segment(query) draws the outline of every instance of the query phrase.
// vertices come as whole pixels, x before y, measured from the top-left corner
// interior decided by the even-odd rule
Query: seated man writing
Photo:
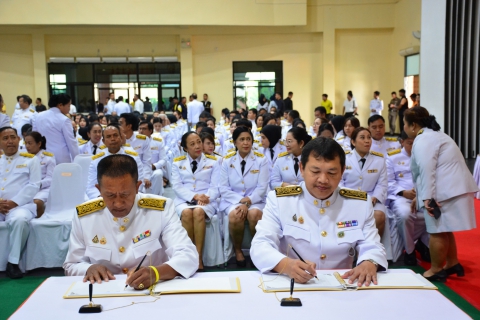
[[[77,206],[77,213],[74,218],[70,238],[69,250],[63,267],[67,276],[84,276],[84,282],[90,281],[92,283],[115,279],[115,274],[128,273],[127,284],[136,289],[148,288],[156,279],[167,280],[180,275],[188,279],[198,268],[199,257],[197,251],[175,213],[172,200],[160,196],[137,193],[141,183],[138,179],[138,171],[135,159],[127,155],[111,155],[104,158],[98,163],[97,178],[98,182],[97,186],[101,197]],[[133,272],[147,252],[152,256],[146,258],[141,269]]]
[[[356,252],[359,258],[356,267],[342,275],[350,283],[357,281],[358,286],[377,284],[377,271],[383,271],[388,267],[385,250],[381,243],[375,224],[372,202],[365,192],[338,188],[345,166],[345,154],[341,146],[333,140],[321,137],[310,141],[302,151],[300,168],[304,181],[298,186],[289,186],[277,188],[269,193],[262,219],[257,224],[255,237],[252,241],[251,252],[252,262],[263,272],[272,271],[285,274],[301,283],[305,283],[316,275],[316,269],[350,269]],[[305,259],[305,263],[290,249],[289,245],[293,246],[300,256]]]

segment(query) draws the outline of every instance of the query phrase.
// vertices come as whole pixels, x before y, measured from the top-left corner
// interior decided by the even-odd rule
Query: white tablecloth
[[[238,272],[212,272],[196,274],[195,277],[240,277],[242,293],[214,294],[187,294],[165,295],[153,303],[141,304],[96,314],[78,314],[81,305],[88,303],[87,299],[62,299],[63,295],[74,281],[81,281],[83,277],[52,277],[46,280],[10,319],[116,319],[204,319],[211,320],[222,319],[226,320],[235,319],[322,319],[408,319],[470,319],[467,315],[436,290],[370,290],[346,292],[298,292],[293,295],[301,299],[304,307],[281,307],[273,293],[265,293],[258,288],[260,273],[253,271]],[[102,305],[104,310],[127,305],[132,302],[153,301],[153,297],[126,297],[124,298],[98,298],[93,301]],[[288,293],[277,293],[278,298],[289,297]],[[412,272],[409,270],[393,270],[389,272]],[[125,277],[118,275],[117,280]]]

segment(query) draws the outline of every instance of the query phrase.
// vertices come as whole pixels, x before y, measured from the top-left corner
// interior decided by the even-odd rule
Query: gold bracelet
[[[155,283],[157,283],[160,279],[159,273],[156,267],[152,266],[149,266],[155,273],[156,278]]]

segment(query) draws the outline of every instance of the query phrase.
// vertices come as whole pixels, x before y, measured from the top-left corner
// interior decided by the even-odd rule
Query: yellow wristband
[[[156,267],[152,266],[148,266],[155,272],[156,279],[155,282],[156,283],[158,282],[160,277],[159,276],[158,269],[157,271]]]

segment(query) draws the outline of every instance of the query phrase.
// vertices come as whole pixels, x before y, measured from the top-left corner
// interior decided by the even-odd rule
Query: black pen
[[[289,244],[290,247],[302,262],[306,263],[305,261],[298,253],[293,247],[293,246]],[[305,272],[311,275],[306,269]],[[319,280],[317,276],[313,276],[318,280]]]
[[[291,280],[290,295],[290,300],[292,300],[293,295],[294,283],[295,281],[293,277]]]
[[[138,271],[140,268],[148,253],[146,254],[145,255],[135,270],[134,273]],[[128,286],[128,285],[127,283],[124,289],[125,290]]]

